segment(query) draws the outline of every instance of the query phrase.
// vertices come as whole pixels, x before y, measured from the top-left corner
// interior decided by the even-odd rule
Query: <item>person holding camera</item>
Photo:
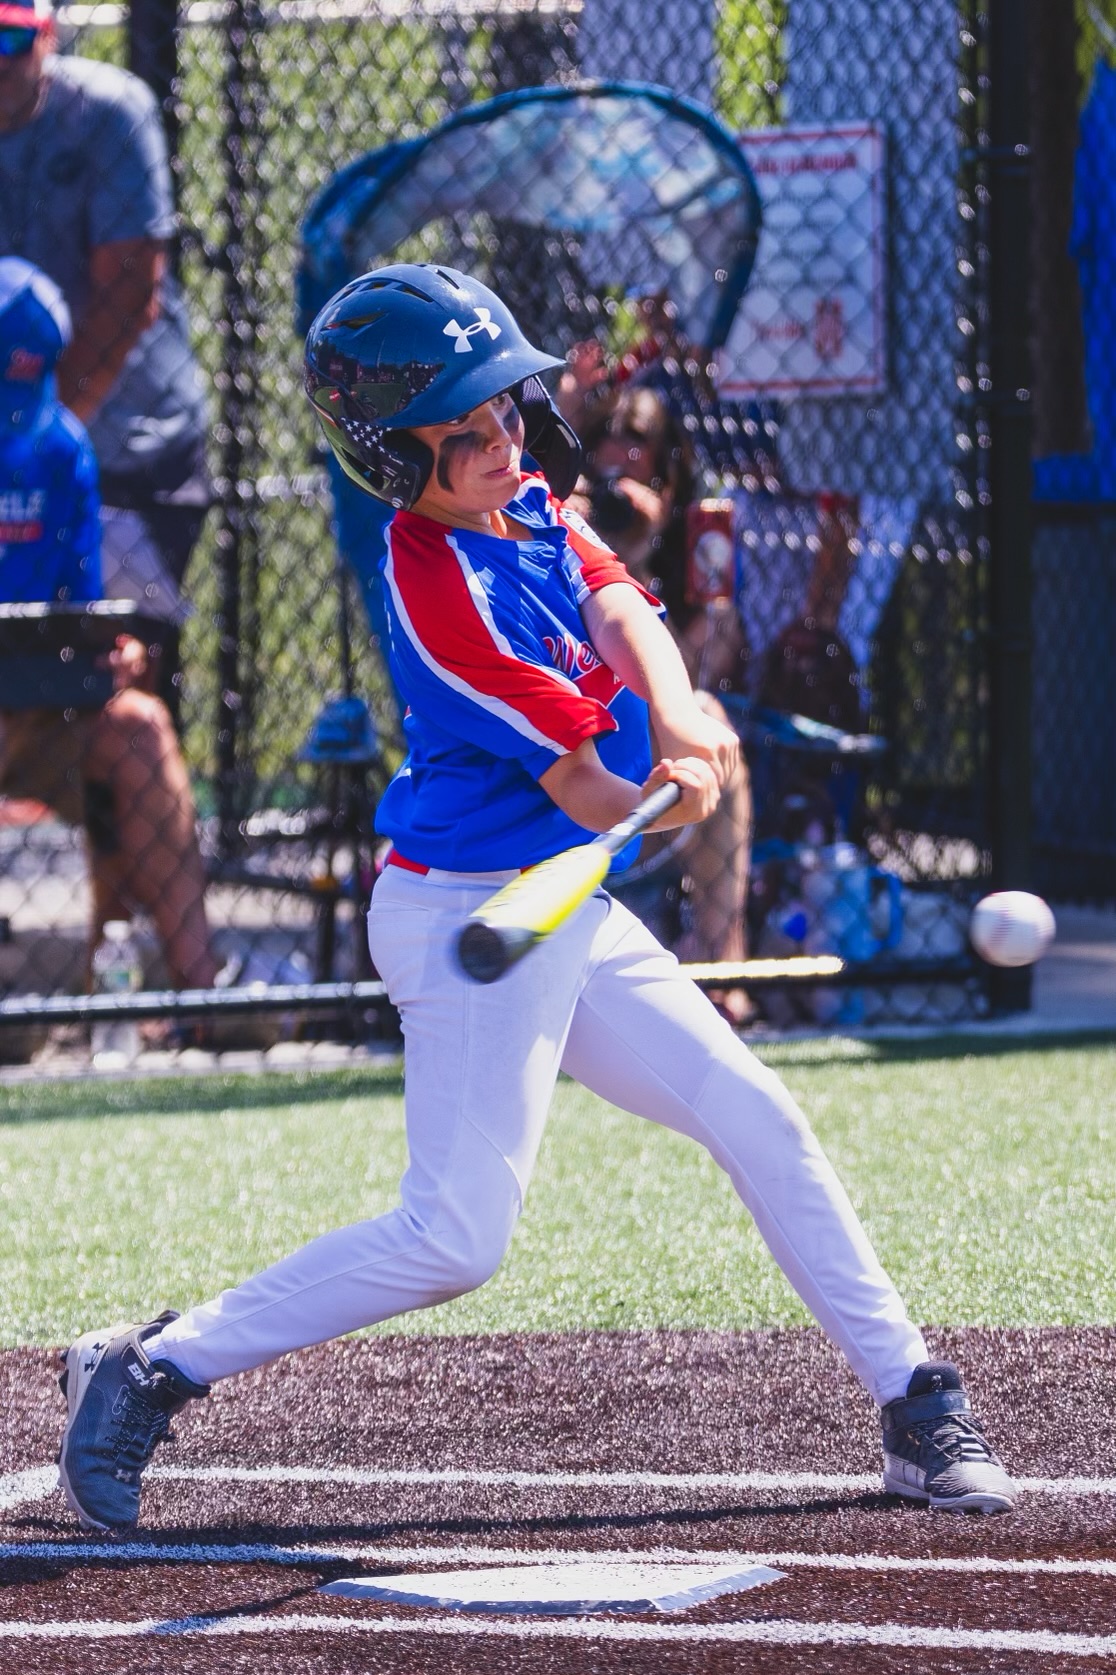
[[[606,540],[638,581],[662,600],[670,626],[705,712],[728,724],[716,692],[741,688],[746,652],[735,605],[731,542],[719,577],[696,563],[703,552],[718,553],[718,544],[707,541],[701,551],[687,551],[687,518],[697,501],[695,475],[684,433],[658,391],[632,383],[609,403],[598,402],[598,424],[585,435],[587,470],[568,503]],[[688,883],[692,920],[677,949],[681,958],[697,962],[738,962],[746,956],[745,923],[752,825],[751,791],[743,758],[724,790],[718,811],[684,837],[679,853]],[[726,991],[717,1001],[735,1023],[751,1015],[746,995]]]

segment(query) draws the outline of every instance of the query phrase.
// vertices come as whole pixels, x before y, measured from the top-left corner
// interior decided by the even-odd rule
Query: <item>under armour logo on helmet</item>
[[[461,326],[455,319],[448,321],[442,333],[455,338],[455,353],[471,352],[471,346],[468,339],[479,332],[486,332],[491,340],[501,336],[501,328],[492,321],[489,310],[484,306],[473,309],[477,317],[475,322],[466,327]]]

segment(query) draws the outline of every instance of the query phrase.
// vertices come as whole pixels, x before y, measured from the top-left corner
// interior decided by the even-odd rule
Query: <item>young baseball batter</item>
[[[459,271],[397,264],[354,280],[321,311],[307,338],[307,390],[344,471],[392,507],[384,572],[393,674],[407,704],[408,759],[382,799],[377,822],[394,847],[374,892],[369,929],[374,961],[404,1022],[409,1163],[395,1210],[323,1236],[254,1278],[181,1315],[82,1336],[64,1356],[68,1415],[59,1464],[67,1501],[87,1528],[125,1530],[138,1519],[141,1472],[175,1411],[220,1380],[306,1346],[479,1287],[499,1266],[521,1211],[560,1068],[615,1105],[695,1138],[725,1169],[784,1273],[882,1408],[886,1489],[938,1507],[999,1511],[1012,1506],[1013,1486],[975,1421],[955,1367],[933,1360],[869,1243],[837,1178],[788,1092],[755,1058],[641,923],[602,890],[500,983],[473,986],[456,969],[451,948],[465,917],[504,880],[623,819],[649,788],[675,780],[682,796],[663,826],[705,819],[737,757],[736,736],[701,712],[656,605],[585,525],[561,507],[577,473],[577,445],[538,380],[557,360],[533,348],[497,296]]]

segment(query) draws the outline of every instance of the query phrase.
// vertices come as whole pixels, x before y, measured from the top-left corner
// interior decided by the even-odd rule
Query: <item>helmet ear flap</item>
[[[384,429],[380,424],[352,414],[351,404],[340,386],[318,386],[309,378],[306,385],[326,439],[344,472],[360,488],[395,508],[411,509],[424,490],[433,470],[434,458],[431,450],[409,431]]]
[[[531,375],[510,391],[524,421],[524,447],[540,467],[558,500],[564,500],[574,488],[582,467],[583,451],[577,435],[560,413],[539,377]]]
[[[372,494],[396,508],[411,509],[422,494],[433,470],[434,456],[430,448],[406,431],[384,431],[375,447],[366,447],[360,460],[360,470],[364,485]]]

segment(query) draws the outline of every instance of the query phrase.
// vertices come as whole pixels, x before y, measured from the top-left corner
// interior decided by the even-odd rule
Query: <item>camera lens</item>
[[[632,502],[620,487],[616,476],[605,476],[594,486],[590,499],[593,527],[602,535],[618,535],[630,528],[637,515]]]

